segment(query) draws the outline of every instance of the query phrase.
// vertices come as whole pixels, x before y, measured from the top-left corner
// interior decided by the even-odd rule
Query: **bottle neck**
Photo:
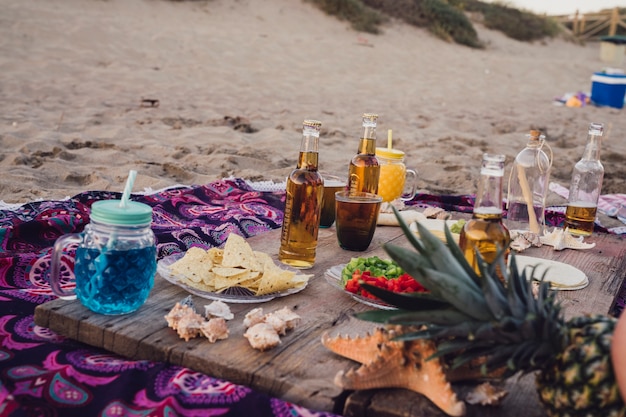
[[[318,130],[308,128],[304,127],[303,134],[297,167],[298,169],[317,170],[318,166],[318,162],[319,134]]]
[[[493,213],[493,214],[502,213],[502,198],[503,194],[502,187],[502,176],[493,176],[481,175],[481,177],[474,206],[474,212],[486,214]]]
[[[359,146],[358,153],[363,154],[375,155],[376,151],[376,125],[368,124],[363,124],[363,133],[362,137],[359,142]]]
[[[589,134],[587,141],[587,144],[583,153],[582,160],[588,160],[592,161],[600,159],[600,152],[601,136],[593,134]]]
[[[501,215],[502,211],[503,191],[504,155],[485,155],[483,159],[480,178],[474,206],[474,213]]]

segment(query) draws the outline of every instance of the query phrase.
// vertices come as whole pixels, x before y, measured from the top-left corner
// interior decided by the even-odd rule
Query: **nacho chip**
[[[293,288],[298,285],[294,283],[293,278],[296,274],[294,271],[284,270],[275,265],[275,263],[270,259],[265,263],[263,275],[259,283],[259,287],[255,295],[263,295],[282,291]]]
[[[250,246],[245,240],[244,238],[231,232],[224,246],[224,251],[223,255],[222,266],[227,267],[240,267],[260,272],[263,271],[262,266],[256,259],[254,252]]]
[[[191,247],[182,258],[175,262],[170,267],[172,272],[186,278],[192,282],[200,282],[205,274],[210,271],[214,264],[204,249],[196,247]]]

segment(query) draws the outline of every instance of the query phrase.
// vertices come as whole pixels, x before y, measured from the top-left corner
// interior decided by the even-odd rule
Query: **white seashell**
[[[542,244],[553,246],[555,250],[572,249],[589,249],[595,247],[595,243],[583,243],[583,236],[575,237],[565,230],[561,228],[555,228],[552,232],[548,233],[544,230],[544,235],[540,239]]]
[[[281,343],[279,335],[271,325],[267,323],[257,323],[246,330],[244,336],[253,348],[258,350],[263,351],[273,348]]]
[[[208,320],[214,317],[220,317],[226,320],[230,320],[234,318],[234,314],[231,311],[228,305],[221,301],[217,300],[210,303],[212,304],[205,305],[205,316]]]

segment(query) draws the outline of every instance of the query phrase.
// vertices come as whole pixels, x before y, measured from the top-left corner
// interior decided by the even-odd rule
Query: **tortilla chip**
[[[254,252],[249,244],[245,240],[244,238],[231,232],[227,240],[224,247],[222,266],[229,267],[240,267],[260,272],[263,270],[261,265],[256,259]]]
[[[170,268],[173,273],[184,277],[193,282],[200,282],[205,274],[210,271],[214,264],[204,249],[196,247],[191,247],[182,258],[172,264]]]

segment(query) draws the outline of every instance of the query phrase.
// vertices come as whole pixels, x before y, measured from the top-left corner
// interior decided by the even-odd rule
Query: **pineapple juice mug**
[[[399,198],[405,201],[411,200],[415,196],[417,189],[417,172],[412,169],[407,169],[404,163],[405,152],[391,148],[379,148],[376,148],[376,156],[380,165],[380,173],[378,187],[378,194],[382,197],[384,202],[390,202]]]

